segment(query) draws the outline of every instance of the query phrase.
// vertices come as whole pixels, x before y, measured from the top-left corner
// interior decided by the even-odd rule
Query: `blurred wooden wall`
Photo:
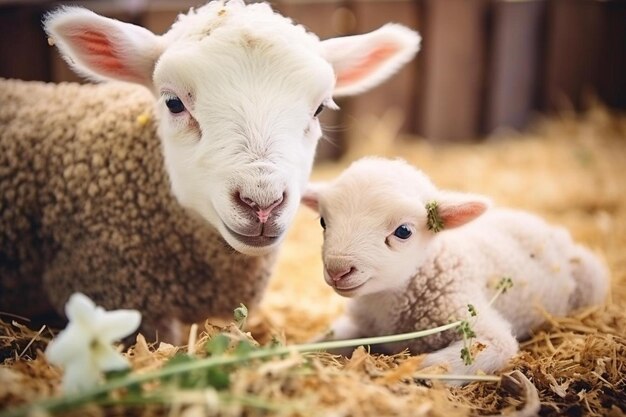
[[[591,97],[598,98],[611,107],[626,109],[626,0],[280,0],[271,2],[277,10],[303,24],[322,38],[360,33],[372,30],[388,22],[398,22],[417,29],[423,36],[422,50],[417,58],[386,83],[358,97],[340,100],[341,112],[325,112],[323,123],[329,127],[326,133],[333,143],[321,147],[322,157],[335,157],[341,153],[341,137],[368,114],[380,116],[391,109],[399,109],[404,113],[403,132],[419,134],[433,141],[458,141],[473,140],[502,128],[523,129],[536,112],[550,112],[565,109],[583,110]],[[43,13],[61,4],[79,4],[104,15],[144,26],[161,34],[172,24],[178,13],[202,4],[203,0],[147,0],[21,1],[0,0],[0,76],[45,81],[80,81],[59,57],[56,49],[48,46],[40,24]]]

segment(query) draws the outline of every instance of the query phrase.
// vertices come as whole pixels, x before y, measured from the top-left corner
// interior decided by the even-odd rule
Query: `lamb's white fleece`
[[[474,360],[470,366],[464,365],[460,353],[464,343],[457,331],[453,330],[425,338],[381,346],[385,352],[398,352],[406,348],[417,354],[431,352],[425,358],[424,365],[446,364],[451,373],[473,374],[478,371],[491,372],[502,368],[518,349],[517,340],[522,339],[545,320],[542,310],[557,316],[565,315],[577,308],[603,302],[608,288],[608,274],[602,263],[587,249],[575,243],[565,229],[550,225],[536,216],[520,211],[491,207],[484,197],[438,190],[425,175],[402,161],[368,158],[356,162],[332,183],[313,185],[303,201],[319,211],[325,224],[324,260],[326,281],[340,294],[351,298],[346,315],[334,323],[332,337],[336,339],[394,334],[430,328],[468,317],[476,336],[473,346]],[[429,231],[426,204],[436,200],[445,229],[439,232]],[[490,304],[497,285],[504,276],[513,280],[513,287]],[[472,304],[478,312],[477,317],[469,317],[468,304]]]

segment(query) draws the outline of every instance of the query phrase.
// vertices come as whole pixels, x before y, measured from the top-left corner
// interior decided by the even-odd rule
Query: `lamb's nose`
[[[285,198],[285,192],[283,192],[281,196],[277,199],[268,205],[264,206],[249,198],[244,196],[240,193],[238,193],[239,200],[246,208],[251,210],[254,212],[261,223],[266,223],[270,216],[273,211],[283,205]]]
[[[346,278],[356,271],[356,267],[350,266],[348,267],[326,267],[326,271],[333,282],[337,282]]]

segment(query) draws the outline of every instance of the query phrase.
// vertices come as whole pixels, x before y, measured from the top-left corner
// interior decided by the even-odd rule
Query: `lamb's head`
[[[67,60],[78,72],[96,80],[121,80],[145,85],[155,93],[160,135],[173,192],[181,204],[193,210],[217,228],[229,244],[238,251],[251,255],[264,254],[279,243],[293,218],[309,176],[321,130],[317,116],[325,108],[334,108],[333,97],[360,93],[382,82],[415,55],[419,45],[419,34],[399,25],[388,25],[368,34],[320,41],[317,37],[272,11],[267,4],[246,5],[240,0],[216,1],[181,16],[166,34],[158,36],[143,28],[103,17],[81,8],[64,8],[46,18],[46,30]]]
[[[355,297],[385,291],[400,289],[415,275],[429,246],[438,232],[429,227],[429,203],[436,202],[436,212],[445,229],[459,227],[481,215],[487,209],[489,202],[485,198],[468,194],[439,191],[424,174],[402,161],[369,157],[355,162],[336,179],[328,183],[311,183],[303,197],[302,203],[319,212],[321,224],[324,230],[324,242],[322,251],[325,281],[339,294],[348,297]]]

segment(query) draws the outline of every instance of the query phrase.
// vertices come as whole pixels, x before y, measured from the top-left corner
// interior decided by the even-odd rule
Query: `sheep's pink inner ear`
[[[448,204],[444,203],[439,204],[438,211],[439,216],[443,223],[445,229],[453,228],[461,226],[475,219],[485,212],[488,207],[484,202],[474,201]]]
[[[319,201],[320,195],[327,186],[327,182],[313,182],[308,182],[306,189],[301,198],[301,203],[313,210],[319,213]]]
[[[111,41],[105,33],[93,30],[86,27],[83,28],[77,27],[68,37],[88,66],[97,72],[103,73],[116,78],[139,81],[140,77],[124,64],[123,60],[117,55]]]
[[[58,47],[62,55],[77,73],[99,81],[111,79],[138,83],[151,87],[154,66],[163,49],[160,38],[147,29],[136,25],[100,16],[83,8],[66,7],[47,16],[44,25],[46,32]]]
[[[333,96],[337,97],[354,95],[369,90],[387,79],[414,56],[419,48],[420,36],[409,28],[396,24],[388,24],[380,28],[365,34],[341,37],[328,39],[322,42],[323,57],[332,65],[336,78],[336,82]]]
[[[99,30],[89,26],[73,28],[72,32],[67,36],[69,42],[75,49],[77,53],[76,58],[83,60],[83,64],[97,74],[110,78],[144,84],[149,82],[149,73],[141,66],[137,60],[138,56],[124,56],[120,51],[121,45],[116,45],[114,35],[107,34],[105,30]]]
[[[319,202],[317,194],[313,192],[307,192],[302,196],[301,201],[301,203],[313,210],[317,212],[319,212]]]
[[[391,43],[379,45],[361,60],[354,65],[338,71],[336,75],[337,76],[336,87],[338,89],[355,84],[367,78],[382,66],[388,59],[399,51],[399,47]]]

